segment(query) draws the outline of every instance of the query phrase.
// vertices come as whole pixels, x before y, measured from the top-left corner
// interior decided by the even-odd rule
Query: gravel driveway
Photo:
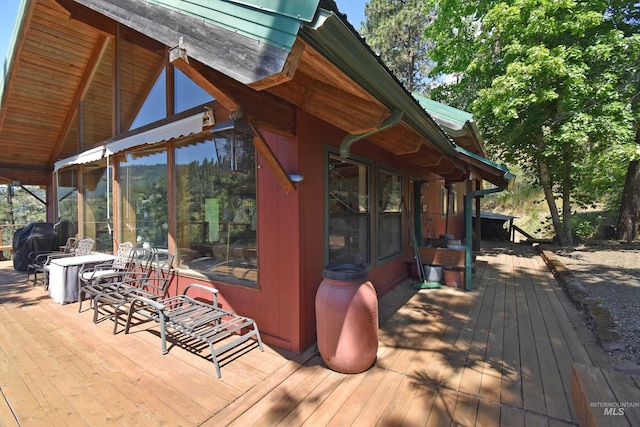
[[[599,300],[603,306],[607,308],[619,326],[618,330],[624,339],[625,351],[613,351],[609,353],[612,359],[612,363],[618,364],[626,362],[633,362],[640,366],[640,242],[635,242],[631,244],[614,241],[588,243],[572,248],[545,247],[545,249],[552,251],[556,257],[583,285],[592,299]]]

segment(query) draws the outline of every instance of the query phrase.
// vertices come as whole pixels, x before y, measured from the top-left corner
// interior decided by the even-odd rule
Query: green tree
[[[33,195],[35,195],[42,200],[46,199],[45,192],[36,186],[26,186],[23,188],[18,186],[4,185],[0,185],[0,224],[5,225],[16,224],[16,227],[3,227],[2,238],[1,244],[6,245],[11,244],[13,235],[17,228],[30,222],[46,221],[45,205]]]
[[[425,52],[431,47],[429,41],[424,38],[424,31],[428,24],[432,22],[434,15],[428,7],[428,2],[423,0],[371,0],[365,6],[366,21],[361,30],[368,44],[381,58],[410,92],[416,91],[423,92],[427,87],[427,77],[432,65]]]
[[[473,113],[478,121],[490,151],[504,161],[521,165],[543,189],[555,232],[561,244],[572,244],[571,212],[577,203],[591,202],[604,192],[621,191],[625,169],[635,152],[633,143],[638,115],[633,100],[637,97],[640,42],[638,34],[637,5],[625,2],[550,0],[481,1],[442,0],[437,2],[437,19],[426,29],[425,36],[435,42],[429,55],[437,64],[433,72],[435,76],[446,76],[455,82],[432,91],[432,96]]]

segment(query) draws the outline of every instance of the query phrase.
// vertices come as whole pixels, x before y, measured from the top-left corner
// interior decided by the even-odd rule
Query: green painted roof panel
[[[208,23],[222,27],[275,47],[290,51],[303,22],[309,22],[315,15],[319,0],[299,0],[293,1],[271,0],[198,0],[194,1],[178,0],[148,0],[148,1],[196,18]]]
[[[425,97],[417,93],[413,93],[413,96],[428,113],[433,116],[436,116],[450,125],[449,127],[453,129],[459,130],[463,128],[467,122],[473,121],[473,115],[465,111],[446,105]]]

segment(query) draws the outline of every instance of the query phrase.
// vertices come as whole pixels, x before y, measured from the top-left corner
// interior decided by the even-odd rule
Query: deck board
[[[522,260],[518,258],[515,263],[516,271],[516,296],[518,331],[520,346],[521,374],[523,405],[526,410],[538,413],[545,413],[546,407],[544,397],[544,393],[540,368],[533,329],[531,313],[532,309],[528,306],[534,302],[527,298],[527,290],[531,285],[530,277],[525,274],[526,270],[522,264]]]
[[[297,355],[266,346],[264,353],[251,346],[222,362],[222,379],[218,379],[206,348],[171,345],[168,355],[161,354],[157,327],[152,323],[135,324],[130,333],[113,335],[110,319],[93,325],[91,311],[77,313],[77,304],[59,305],[52,302],[42,287],[32,287],[25,283],[26,275],[12,270],[9,262],[0,261],[0,425],[44,426],[67,425],[270,425],[387,425],[569,426],[577,423],[570,396],[572,363],[608,368],[608,358],[594,343],[584,324],[536,253],[529,248],[493,249],[479,255],[471,293],[447,287],[430,290],[415,290],[410,279],[380,298],[379,354],[374,366],[362,374],[348,375],[328,370],[313,347]]]
[[[497,269],[493,269],[494,273],[485,280],[486,286],[495,286],[495,291],[493,309],[488,334],[487,345],[482,376],[479,393],[480,397],[496,402],[500,402],[503,365],[504,330],[505,326],[505,279],[498,273]]]

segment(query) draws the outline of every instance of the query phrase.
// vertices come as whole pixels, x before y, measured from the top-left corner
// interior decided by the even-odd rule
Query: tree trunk
[[[562,195],[562,208],[563,232],[566,239],[566,245],[573,245],[572,215],[571,214],[571,194],[573,189],[572,186],[571,178],[572,158],[571,147],[565,146],[565,150],[563,156],[563,165],[562,178],[563,182]]]
[[[630,162],[628,167],[620,210],[617,225],[617,238],[632,241],[636,236],[636,229],[635,225],[640,218],[640,161],[635,160]]]
[[[640,219],[640,160],[630,161],[627,172],[625,182],[619,213],[617,224],[617,239],[625,239],[630,242],[636,237],[636,224]],[[636,130],[635,143],[640,146],[640,126]]]
[[[548,167],[545,161],[541,159],[539,162],[539,168],[540,180],[549,209],[551,216],[552,222],[556,235],[560,241],[560,245],[565,246],[569,244],[564,233],[563,227],[553,193],[551,179],[548,171]]]

